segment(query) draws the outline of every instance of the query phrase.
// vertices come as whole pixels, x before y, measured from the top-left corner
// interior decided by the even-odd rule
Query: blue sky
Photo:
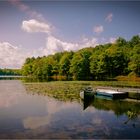
[[[92,46],[94,47],[98,44],[116,41],[114,40],[120,36],[128,40],[134,35],[140,34],[140,27],[139,29],[140,21],[140,1],[90,1],[51,1],[29,1],[11,0],[6,1],[0,1],[0,68],[20,68],[24,61],[26,57],[47,55],[62,51],[77,50],[85,47]]]

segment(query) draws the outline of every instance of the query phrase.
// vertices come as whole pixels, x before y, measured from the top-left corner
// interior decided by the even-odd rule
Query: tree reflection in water
[[[128,124],[128,122],[132,120],[137,119],[137,118],[140,114],[140,103],[135,101],[136,102],[131,102],[123,100],[113,100],[99,99],[96,97],[93,98],[87,98],[84,100],[83,101],[83,110],[84,110],[89,107],[87,106],[92,106],[97,109],[100,110],[110,111],[110,110],[114,112],[118,117],[124,114],[126,115],[128,119],[124,122],[124,124]],[[135,123],[132,123],[133,127],[135,127]]]
[[[113,100],[101,99],[97,97],[86,97],[82,102],[83,106],[83,110],[87,110],[85,109],[89,107],[87,106],[91,106],[99,110],[109,111],[113,111],[116,116],[126,115],[128,119],[124,122],[124,124],[128,124],[129,121],[132,120],[136,119],[140,113],[140,102],[135,101],[119,100]],[[63,85],[56,84],[54,89],[54,85],[52,83],[52,85],[50,84],[48,88],[47,85],[43,84],[29,84],[25,86],[29,94],[33,94],[46,95],[54,98],[61,101],[71,101],[69,102],[75,101],[80,103],[81,101],[79,94],[80,90],[86,85],[70,85],[66,84],[65,86]],[[133,126],[135,126],[134,124]]]

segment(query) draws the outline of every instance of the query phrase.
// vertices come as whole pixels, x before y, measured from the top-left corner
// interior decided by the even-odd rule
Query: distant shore
[[[28,76],[16,75],[0,75],[0,78],[19,78],[26,77]]]

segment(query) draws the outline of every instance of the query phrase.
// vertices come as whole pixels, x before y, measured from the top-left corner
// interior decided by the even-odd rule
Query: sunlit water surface
[[[51,97],[34,94],[28,94],[24,86],[20,80],[0,80],[0,138],[80,138],[123,138],[128,139],[140,138],[140,116],[138,113],[132,120],[126,112],[117,114],[112,110],[108,110],[102,107],[102,101],[98,100],[98,107],[93,103],[85,109],[83,111],[83,101],[79,102],[73,101],[74,102],[66,101],[60,101],[57,99]],[[107,105],[112,104],[111,101]],[[117,105],[115,109],[117,111]]]

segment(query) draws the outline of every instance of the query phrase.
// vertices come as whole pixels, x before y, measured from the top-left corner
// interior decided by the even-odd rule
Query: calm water
[[[136,102],[116,101],[105,100],[97,98],[90,100],[84,102],[80,100],[78,101],[61,101],[52,97],[38,95],[33,93],[31,94],[27,92],[24,86],[20,80],[0,80],[0,138],[62,138],[109,138],[123,138],[128,139],[140,138],[140,103]]]

